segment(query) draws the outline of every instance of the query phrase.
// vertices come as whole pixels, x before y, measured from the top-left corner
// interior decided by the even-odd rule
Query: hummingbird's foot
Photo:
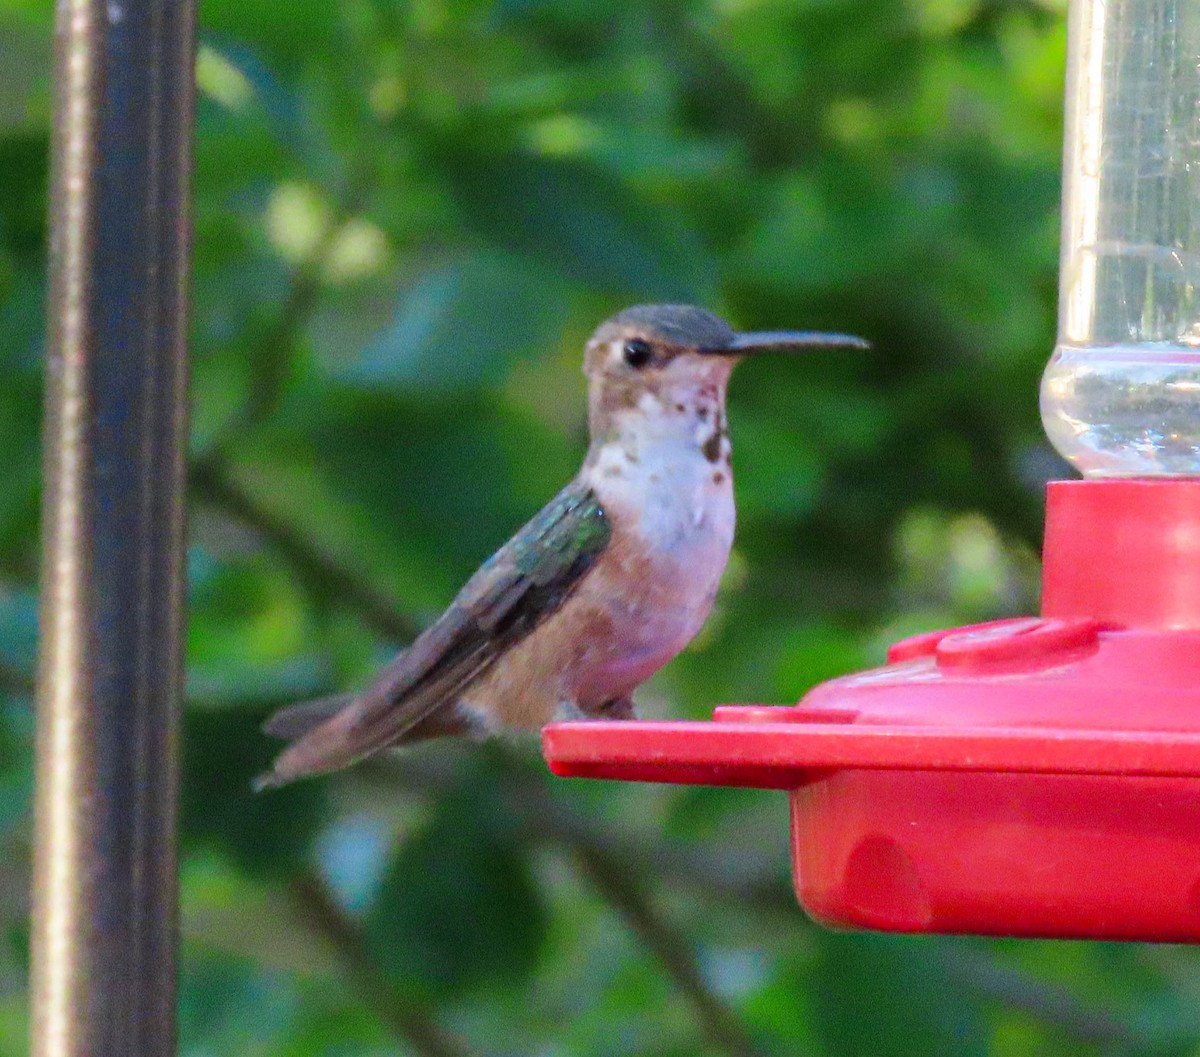
[[[554,718],[554,722],[574,722],[583,721],[591,718],[580,708],[576,702],[568,700],[559,701]]]
[[[631,694],[623,697],[614,699],[604,704],[599,711],[599,718],[619,720],[636,720]]]
[[[555,717],[555,722],[570,722],[600,720],[636,720],[631,696],[627,695],[605,702],[593,711],[587,712],[580,708],[575,702],[567,701],[560,702]]]

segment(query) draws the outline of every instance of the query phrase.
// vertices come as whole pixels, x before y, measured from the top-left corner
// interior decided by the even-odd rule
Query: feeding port
[[[1075,0],[1070,14],[1059,337],[1042,386],[1042,414],[1050,439],[1086,479],[1051,483],[1048,490],[1041,615],[921,635],[893,645],[887,666],[823,683],[795,706],[719,707],[712,722],[561,723],[545,729],[544,749],[552,770],[563,775],[759,787],[789,791],[796,890],[808,913],[830,925],[891,930],[1178,941],[1200,941],[1200,475],[1200,7],[1182,0]]]

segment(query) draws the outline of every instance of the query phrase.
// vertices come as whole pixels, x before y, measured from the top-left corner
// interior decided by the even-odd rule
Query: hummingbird
[[[359,692],[291,705],[267,720],[265,733],[291,742],[255,785],[262,789],[345,767],[375,753],[443,735],[487,736],[504,731],[536,729],[558,719],[634,719],[632,691],[684,649],[702,627],[712,608],[734,539],[735,511],[726,405],[727,382],[736,363],[758,352],[870,347],[866,341],[849,335],[791,331],[735,332],[725,320],[697,306],[663,304],[630,307],[597,327],[585,347],[590,444],[578,475],[474,573],[444,613]]]

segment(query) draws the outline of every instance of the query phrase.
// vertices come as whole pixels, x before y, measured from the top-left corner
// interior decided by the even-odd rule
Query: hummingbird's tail
[[[270,736],[294,743],[342,711],[355,700],[356,694],[348,693],[328,696],[291,705],[279,710],[270,716],[263,725],[263,732]],[[251,786],[256,792],[285,784],[307,773],[302,769],[293,769],[282,765],[278,759],[271,770],[255,778]]]
[[[344,767],[370,752],[432,738],[473,733],[472,715],[460,709],[437,708],[401,729],[389,740],[363,752],[361,724],[362,694],[345,693],[303,702],[283,708],[268,718],[263,727],[264,733],[290,743],[275,761],[271,769],[255,778],[252,784],[255,791],[278,787],[297,779],[324,773]]]
[[[287,741],[297,740],[347,706],[355,698],[353,692],[323,697],[287,706],[273,713],[265,722],[262,729],[268,736]]]

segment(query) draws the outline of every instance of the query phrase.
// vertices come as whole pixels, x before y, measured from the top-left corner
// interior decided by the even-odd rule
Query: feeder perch
[[[596,722],[552,724],[544,732],[545,756],[556,775],[788,790],[791,804],[791,840],[797,895],[810,916],[831,926],[896,931],[1174,941],[1200,941],[1200,340],[1200,10],[1185,0],[1076,0],[1070,12],[1059,341],[1042,384],[1042,412],[1049,437],[1086,479],[1052,482],[1048,488],[1041,615],[933,632],[893,644],[884,667],[826,682],[794,706],[720,706],[711,722]]]

